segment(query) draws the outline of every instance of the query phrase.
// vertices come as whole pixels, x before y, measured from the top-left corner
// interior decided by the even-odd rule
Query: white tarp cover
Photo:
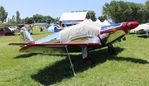
[[[60,41],[63,42],[70,42],[71,40],[83,37],[93,37],[97,36],[100,32],[100,28],[102,27],[91,20],[89,19],[87,19],[82,22],[76,25],[68,27],[67,26],[64,30],[60,31]]]

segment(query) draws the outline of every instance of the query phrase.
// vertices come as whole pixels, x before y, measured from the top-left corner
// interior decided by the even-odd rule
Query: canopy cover
[[[100,32],[101,26],[98,24],[97,24],[91,20],[89,19],[87,19],[82,22],[76,25],[68,27],[67,26],[64,30],[60,31],[60,41],[63,42],[70,42],[72,40],[84,37],[94,37],[100,34]]]

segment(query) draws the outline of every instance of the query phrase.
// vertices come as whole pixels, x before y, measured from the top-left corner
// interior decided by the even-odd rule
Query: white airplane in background
[[[130,29],[130,33],[135,33],[144,34],[141,36],[149,36],[149,23],[144,23],[146,24],[141,24],[139,25],[135,28],[131,30]]]

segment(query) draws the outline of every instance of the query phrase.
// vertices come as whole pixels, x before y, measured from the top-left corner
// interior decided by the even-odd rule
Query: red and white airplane
[[[78,24],[73,26],[67,27],[65,29],[53,34],[38,40],[34,40],[30,34],[26,29],[27,28],[22,27],[21,32],[26,42],[24,43],[10,43],[10,45],[19,45],[21,46],[20,51],[23,52],[42,53],[48,53],[48,51],[57,49],[64,47],[65,50],[66,48],[66,52],[68,55],[68,56],[70,60],[69,52],[78,52],[82,51],[82,55],[83,59],[88,60],[92,59],[91,58],[88,53],[88,50],[98,49],[99,48],[106,47],[106,46],[114,53],[113,49],[112,44],[118,40],[122,39],[129,31],[129,30],[133,29],[139,25],[139,23],[134,21],[130,22],[125,22],[113,24],[106,26],[101,26],[95,23],[89,19],[87,19],[82,22]],[[72,63],[70,59],[71,65]]]

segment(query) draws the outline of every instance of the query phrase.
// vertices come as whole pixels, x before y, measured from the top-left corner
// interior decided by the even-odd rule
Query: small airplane
[[[84,60],[91,60],[91,56],[88,53],[88,51],[104,47],[108,46],[109,50],[111,50],[112,53],[114,53],[114,50],[112,44],[118,40],[119,40],[123,39],[125,35],[129,32],[129,30],[133,29],[139,25],[139,23],[134,21],[130,22],[125,22],[113,24],[105,26],[102,26],[96,23],[89,19],[87,19],[82,22],[76,25],[70,26],[58,32],[51,35],[49,35],[41,39],[37,40],[34,39],[26,29],[27,28],[22,27],[21,32],[22,35],[26,42],[24,43],[11,43],[8,45],[19,45],[21,46],[20,51],[23,52],[42,53],[46,53],[51,50],[49,49],[61,48],[61,47],[65,48],[66,52],[68,55],[73,72],[74,70],[73,65],[70,58],[69,52],[78,52],[82,51],[82,56]]]
[[[145,24],[141,24],[139,25],[135,28],[131,30],[130,29],[130,33],[136,33],[140,34],[140,37],[149,37],[149,23],[143,23]]]

